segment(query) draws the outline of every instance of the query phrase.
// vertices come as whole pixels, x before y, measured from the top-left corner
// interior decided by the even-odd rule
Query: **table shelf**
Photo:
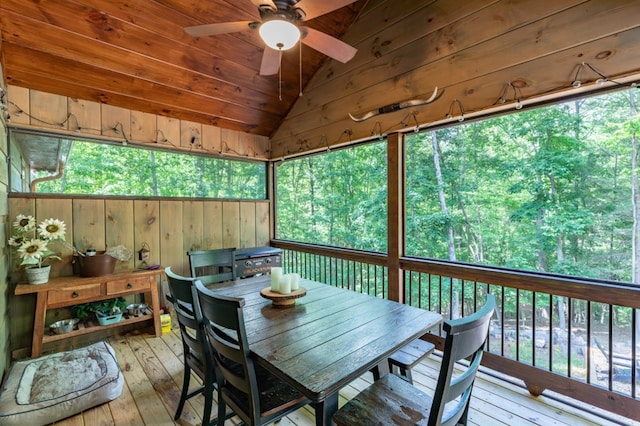
[[[51,342],[62,340],[76,336],[87,334],[103,330],[120,327],[125,325],[130,324],[154,320],[154,314],[148,314],[136,317],[134,316],[127,316],[127,314],[123,314],[122,320],[116,323],[104,325],[100,325],[97,321],[82,321],[78,323],[76,328],[70,332],[62,334],[53,334],[46,328],[42,340],[44,344]]]
[[[152,321],[157,336],[162,336],[162,330],[160,320],[160,305],[158,287],[158,277],[165,272],[161,269],[156,270],[132,271],[115,273],[98,277],[88,277],[66,276],[53,278],[47,284],[33,285],[21,283],[17,285],[15,291],[15,295],[36,294],[36,307],[34,315],[34,322],[31,354],[33,358],[41,356],[44,343],[64,340],[77,336],[137,323]],[[143,294],[146,302],[151,309],[151,313],[140,317],[129,317],[127,313],[123,315],[123,320],[113,324],[99,325],[97,319],[93,322],[89,322],[68,333],[55,335],[48,334],[48,329],[45,325],[46,314],[48,309],[53,309],[117,297],[137,294]]]

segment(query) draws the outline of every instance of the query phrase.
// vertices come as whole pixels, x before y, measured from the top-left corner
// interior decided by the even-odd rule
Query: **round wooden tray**
[[[270,287],[265,287],[260,292],[261,296],[272,301],[274,307],[278,307],[282,308],[291,307],[295,305],[296,299],[302,297],[306,295],[306,290],[304,287],[300,287],[288,294],[284,294],[276,292],[271,291]]]

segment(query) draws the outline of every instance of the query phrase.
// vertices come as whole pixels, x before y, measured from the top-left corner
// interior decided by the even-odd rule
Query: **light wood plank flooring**
[[[56,423],[61,426],[132,425],[202,425],[203,397],[193,397],[186,405],[181,418],[175,423],[173,417],[179,398],[182,382],[182,346],[179,334],[175,331],[160,338],[141,332],[108,338],[114,348],[126,381],[122,395],[116,400]],[[568,404],[548,396],[533,398],[525,389],[482,372],[478,376],[473,392],[469,423],[473,425],[509,425],[552,425],[556,426],[605,425],[640,425],[622,417],[595,409],[587,411],[581,402],[568,400]],[[440,363],[438,356],[433,356],[415,368],[413,374],[416,385],[431,393],[436,380]],[[279,426],[311,426],[315,425],[313,412],[310,407],[304,407],[281,421]],[[371,374],[366,374],[341,391],[340,405],[372,382]],[[238,424],[237,417],[227,421],[227,425]],[[194,375],[193,383],[198,383]]]

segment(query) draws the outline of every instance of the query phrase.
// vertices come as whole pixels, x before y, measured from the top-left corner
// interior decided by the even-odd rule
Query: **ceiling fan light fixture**
[[[300,40],[301,34],[299,28],[291,22],[280,19],[275,19],[264,22],[259,29],[259,33],[266,45],[275,50],[287,50],[293,47]]]

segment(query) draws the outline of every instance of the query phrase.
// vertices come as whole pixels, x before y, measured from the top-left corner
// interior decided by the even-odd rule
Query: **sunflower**
[[[16,220],[13,224],[14,228],[19,232],[28,232],[34,229],[36,222],[34,216],[20,214],[16,216]]]
[[[24,241],[22,245],[18,248],[18,252],[24,263],[31,263],[35,264],[39,263],[43,255],[48,251],[47,246],[47,242],[39,239],[33,239]]]
[[[25,241],[25,237],[21,235],[17,235],[11,237],[8,242],[9,245],[15,247],[20,247]]]
[[[64,236],[66,229],[64,222],[63,222],[58,219],[49,218],[40,223],[38,227],[39,235],[42,238],[48,240],[54,240],[58,239],[65,240]]]

